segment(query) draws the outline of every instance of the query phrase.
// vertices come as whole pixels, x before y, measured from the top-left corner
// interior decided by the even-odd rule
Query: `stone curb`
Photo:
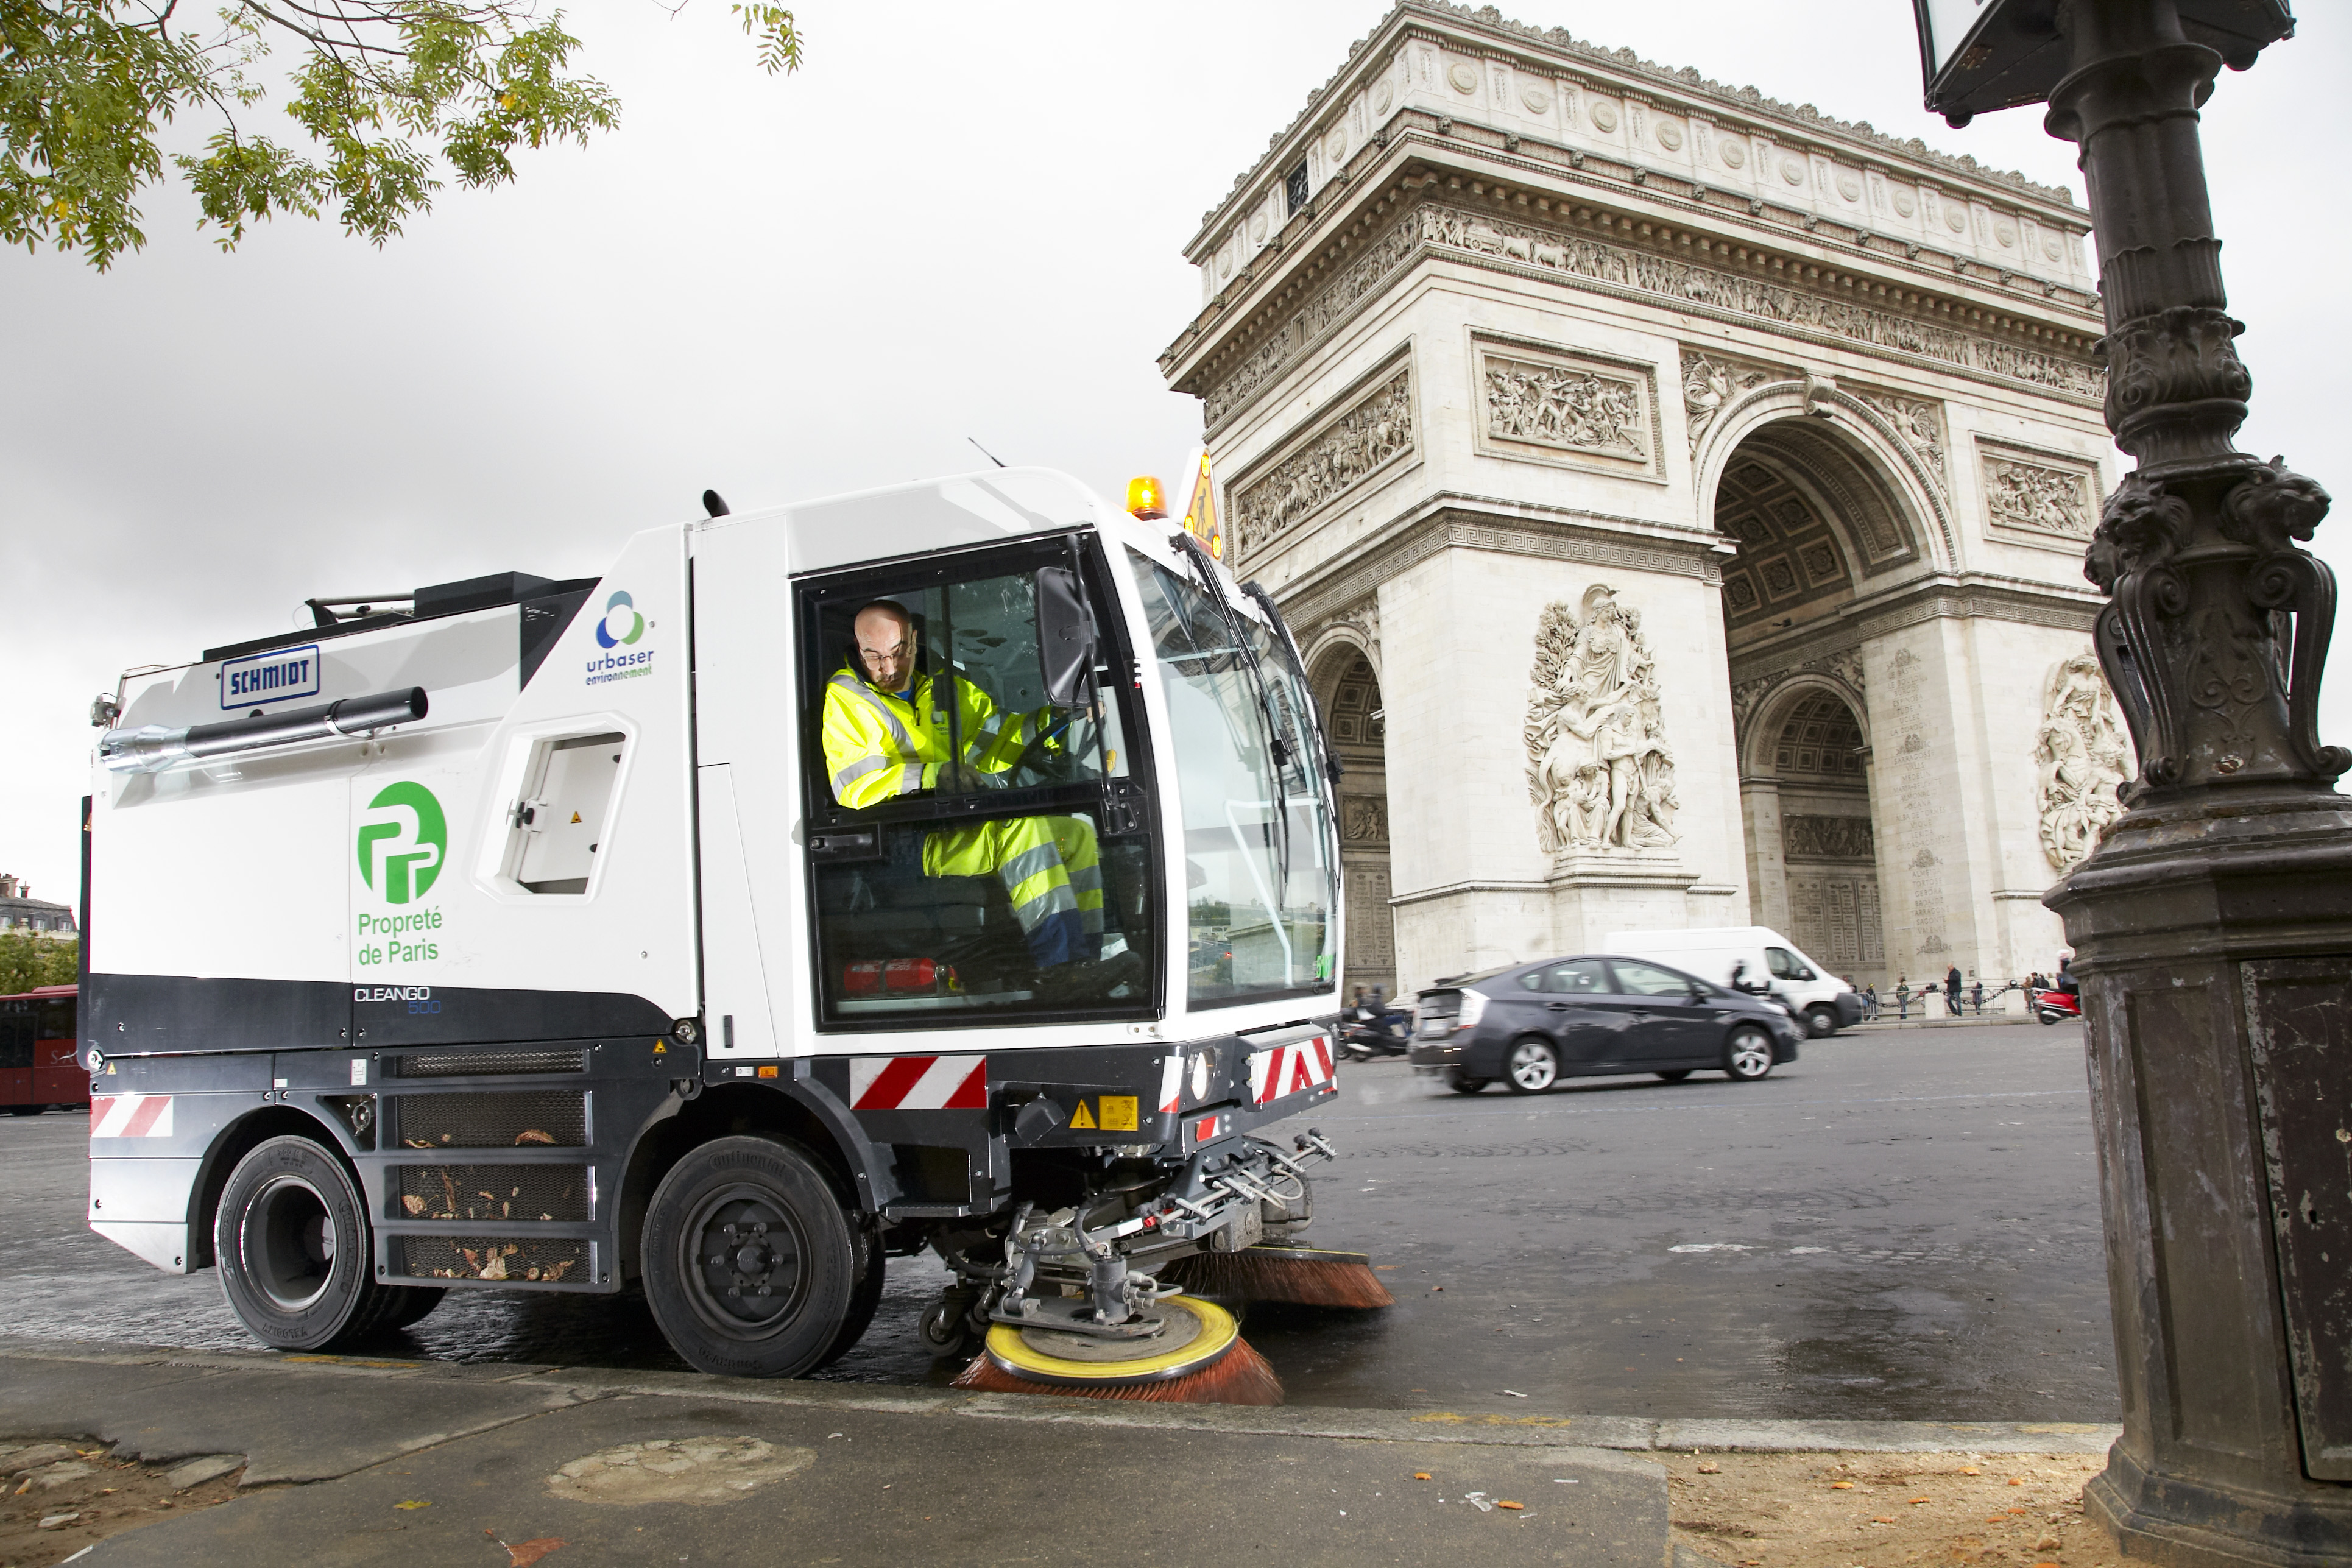
[[[627,1395],[815,1407],[877,1414],[954,1415],[966,1418],[1124,1428],[1191,1430],[1379,1442],[1446,1442],[1648,1452],[1831,1452],[2102,1453],[2120,1436],[2119,1425],[2063,1422],[1684,1419],[1596,1415],[1499,1414],[1286,1406],[1273,1408],[1141,1404],[900,1386],[730,1379],[679,1373],[620,1371],[516,1363],[457,1363],[349,1356],[197,1350],[0,1336],[0,1359],[187,1367],[300,1376],[384,1378],[496,1385],[525,1384],[584,1401]]]

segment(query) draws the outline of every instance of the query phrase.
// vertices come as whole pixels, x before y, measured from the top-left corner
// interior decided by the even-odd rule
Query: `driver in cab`
[[[965,679],[949,674],[961,756],[952,755],[946,697],[935,691],[935,677],[919,669],[915,626],[908,609],[895,601],[878,600],[862,606],[853,621],[854,658],[828,681],[822,726],[825,766],[835,798],[844,806],[861,809],[892,797],[940,788],[976,791],[1009,772],[1035,746],[1056,746],[1058,712],[1051,706],[1025,714],[1001,713],[991,697]],[[1040,970],[1099,960],[1104,931],[1104,898],[1096,829],[1082,816],[1055,816],[1004,818],[929,832],[921,854],[922,871],[929,877],[1000,877],[1032,956]]]

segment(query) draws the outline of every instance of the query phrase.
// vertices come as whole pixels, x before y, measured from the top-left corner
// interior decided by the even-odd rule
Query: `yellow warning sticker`
[[[1138,1097],[1107,1095],[1100,1098],[1100,1125],[1102,1130],[1130,1131],[1138,1130]]]
[[[1097,1122],[1090,1114],[1086,1100],[1080,1100],[1070,1124],[1073,1129],[1084,1129],[1092,1130],[1097,1127]]]
[[[571,823],[574,825],[581,824],[583,819],[579,812],[575,811],[572,816],[571,819]]]

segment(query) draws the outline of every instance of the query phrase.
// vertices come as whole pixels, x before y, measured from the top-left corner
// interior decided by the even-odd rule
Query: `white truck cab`
[[[1809,957],[1783,934],[1763,925],[1611,932],[1605,939],[1606,952],[1657,961],[1717,984],[1763,990],[1804,1022],[1813,1037],[1823,1037],[1861,1020],[1863,1006],[1860,997],[1824,965]]]

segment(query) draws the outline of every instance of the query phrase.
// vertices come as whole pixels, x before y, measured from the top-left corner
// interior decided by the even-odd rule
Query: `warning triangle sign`
[[[1193,488],[1183,521],[1185,530],[1202,541],[1214,558],[1222,561],[1223,554],[1223,538],[1215,506],[1214,488],[1209,458],[1204,448],[1200,455],[1195,468]]]
[[[1082,1100],[1078,1104],[1075,1114],[1070,1124],[1073,1129],[1096,1129],[1097,1123],[1090,1114],[1086,1101]]]
[[[576,811],[572,815],[571,823],[574,825],[581,824],[583,819],[580,814]]]

